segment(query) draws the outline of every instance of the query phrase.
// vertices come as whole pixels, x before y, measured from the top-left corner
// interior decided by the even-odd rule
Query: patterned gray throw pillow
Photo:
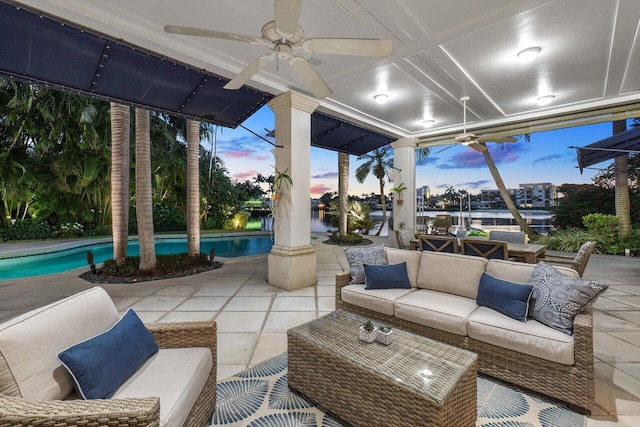
[[[346,257],[350,267],[351,280],[350,284],[365,284],[365,277],[363,264],[387,265],[387,261],[384,252],[384,246],[380,245],[380,246],[349,248],[344,249]]]
[[[575,278],[565,275],[550,265],[544,262],[539,262],[533,271],[528,283],[533,286],[530,314],[536,320],[550,327],[571,335],[573,334],[573,323],[575,317],[585,305],[593,301],[603,292],[607,289],[608,285]]]

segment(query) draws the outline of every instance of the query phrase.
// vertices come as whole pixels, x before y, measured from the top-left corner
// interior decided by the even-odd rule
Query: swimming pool
[[[86,259],[86,252],[91,251],[94,255],[94,263],[99,264],[110,258],[113,258],[113,243],[101,243],[43,254],[0,259],[0,280],[35,276],[48,274],[59,273],[84,266],[88,267]],[[263,236],[245,236],[201,238],[200,247],[201,252],[209,254],[211,249],[215,248],[216,257],[234,257],[267,253],[271,250],[273,243],[269,235]],[[156,254],[187,253],[187,238],[155,238]],[[128,242],[127,254],[131,256],[139,256],[139,246],[137,241],[133,240]]]

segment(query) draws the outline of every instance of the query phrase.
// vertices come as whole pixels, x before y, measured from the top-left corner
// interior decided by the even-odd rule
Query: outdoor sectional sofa
[[[336,309],[342,309],[443,342],[478,353],[478,371],[569,403],[581,412],[590,413],[594,400],[594,371],[592,314],[590,303],[575,317],[572,336],[551,328],[533,319],[521,322],[491,309],[477,304],[476,300],[480,278],[484,272],[496,278],[525,285],[536,265],[446,253],[424,252],[384,248],[388,264],[407,263],[407,271],[412,289],[385,289],[365,290],[364,284],[349,284],[351,277],[349,272],[336,274]],[[571,269],[558,267],[565,274],[577,278],[577,273]]]
[[[109,398],[81,400],[74,390],[74,379],[58,358],[59,353],[97,336],[105,336],[105,331],[116,331],[116,324],[122,324],[118,311],[107,293],[101,287],[95,287],[19,316],[0,325],[0,425],[67,426],[205,426],[211,418],[215,408],[216,394],[216,322],[159,323],[143,325],[136,316],[138,329],[148,336],[147,329],[157,344],[156,353],[146,360]],[[126,345],[120,345],[115,351],[124,351],[126,347],[137,348],[133,339]],[[104,355],[94,354],[96,359]]]

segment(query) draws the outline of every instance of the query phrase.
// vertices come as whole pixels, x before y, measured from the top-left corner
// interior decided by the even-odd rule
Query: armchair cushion
[[[74,387],[72,378],[56,356],[59,352],[74,344],[103,332],[116,323],[120,317],[111,299],[104,289],[97,286],[64,299],[23,314],[0,325],[0,393],[31,400],[59,400],[71,393]]]
[[[108,330],[94,337],[74,345],[59,353],[58,357],[71,374],[75,382],[77,393],[85,399],[109,399],[123,383],[136,372],[141,365],[150,357],[158,352],[158,347],[150,332],[146,328],[133,310],[129,310],[119,321]]]

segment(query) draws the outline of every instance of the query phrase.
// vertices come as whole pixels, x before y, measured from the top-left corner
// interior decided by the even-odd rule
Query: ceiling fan
[[[318,38],[304,38],[304,32],[298,24],[303,0],[275,0],[275,20],[267,23],[262,27],[261,37],[257,37],[219,31],[172,25],[168,25],[164,27],[165,32],[175,34],[197,36],[237,41],[265,46],[273,52],[263,54],[247,66],[235,77],[224,86],[225,89],[239,89],[262,68],[277,58],[288,62],[294,71],[317,98],[323,98],[331,95],[332,91],[303,55],[297,52],[362,56],[371,57],[384,57],[390,55],[392,48],[391,40],[371,39]]]
[[[469,146],[480,152],[487,150],[486,146],[479,144],[486,142],[516,142],[517,138],[513,137],[491,138],[484,137],[479,137],[472,133],[466,131],[467,117],[467,101],[471,98],[468,96],[463,96],[459,99],[463,104],[463,133],[455,135],[454,139],[456,143],[460,143],[465,146]]]

